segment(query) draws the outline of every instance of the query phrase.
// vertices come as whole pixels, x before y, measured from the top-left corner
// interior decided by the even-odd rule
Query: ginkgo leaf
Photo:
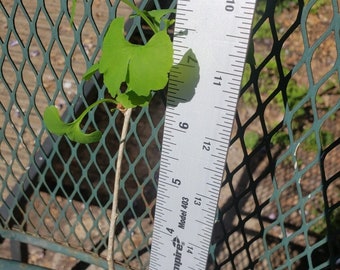
[[[85,133],[81,130],[80,126],[81,122],[85,115],[76,119],[76,120],[70,123],[66,123],[60,118],[58,110],[55,106],[50,106],[46,108],[44,113],[43,118],[46,127],[50,132],[60,136],[65,134],[70,140],[81,143],[89,143],[98,142],[103,134],[99,131],[95,131],[91,133]]]
[[[146,11],[146,12],[148,16],[153,18],[153,20],[160,24],[161,21],[164,16],[171,13],[176,13],[176,9],[158,9],[160,10],[156,10]]]
[[[169,26],[173,24],[176,21],[174,20],[170,20],[163,17],[171,13],[175,13],[177,11],[174,9],[159,9],[161,10],[157,10],[145,11],[146,16],[150,17],[159,30],[167,30]]]
[[[148,96],[141,96],[137,95],[134,91],[131,91],[126,93],[118,95],[116,98],[117,102],[123,105],[125,109],[132,108],[133,108],[137,106],[142,106],[140,107],[146,106],[148,105],[152,97],[152,93]]]
[[[102,50],[102,55],[99,62],[99,70],[104,76],[104,83],[108,89],[113,98],[124,93],[119,89],[124,82],[127,86],[125,93],[132,91],[136,93],[136,96],[149,96],[152,90],[156,91],[164,88],[168,81],[168,74],[171,68],[173,61],[173,52],[172,43],[166,31],[162,31],[155,33],[146,45],[138,45],[130,43],[125,39],[123,30],[124,22],[124,18],[116,18],[111,24],[104,39]]]
[[[83,76],[83,79],[88,80],[90,79],[93,74],[95,74],[95,72],[97,72],[99,68],[99,63],[96,63],[94,64],[87,70]]]

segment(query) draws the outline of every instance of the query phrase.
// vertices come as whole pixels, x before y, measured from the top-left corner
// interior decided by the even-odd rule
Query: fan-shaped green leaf
[[[110,93],[114,98],[118,96],[123,100],[122,95],[127,94],[131,91],[135,92],[136,96],[149,96],[152,90],[159,90],[164,88],[168,81],[168,74],[171,68],[173,61],[173,52],[172,43],[166,31],[157,32],[146,45],[139,45],[133,44],[125,40],[123,30],[124,22],[124,18],[116,18],[111,24],[104,39],[101,58],[99,62],[99,71],[104,74],[104,82]],[[124,82],[128,86],[124,93],[119,89]],[[133,101],[132,104],[141,105]],[[129,94],[131,99],[133,95]],[[125,106],[128,104],[121,104]]]
[[[95,131],[91,133],[87,134],[82,131],[80,127],[81,122],[84,117],[79,117],[74,121],[70,123],[66,123],[60,118],[58,110],[55,106],[50,106],[46,108],[44,113],[43,118],[46,127],[50,132],[60,136],[65,134],[70,140],[81,143],[89,143],[98,142],[103,134],[99,131]]]

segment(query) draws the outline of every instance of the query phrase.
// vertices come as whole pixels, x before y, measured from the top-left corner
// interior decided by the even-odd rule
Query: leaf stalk
[[[157,27],[155,26],[147,15],[136,6],[133,4],[128,0],[120,0],[127,5],[138,15],[143,18],[143,20],[147,23],[154,33],[157,33],[158,31]]]

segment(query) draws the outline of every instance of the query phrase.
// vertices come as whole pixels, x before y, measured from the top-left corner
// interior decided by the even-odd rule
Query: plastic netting
[[[208,269],[322,269],[335,266],[340,256],[340,168],[339,81],[340,23],[339,2],[335,0],[320,0],[270,1],[258,0],[256,8],[252,37],[225,171],[208,260]],[[117,1],[77,1],[74,23],[70,24],[71,1],[8,1],[0,1],[0,92],[1,96],[0,105],[0,178],[0,236],[28,244],[28,262],[56,269],[84,269],[90,264],[106,268],[106,253],[114,171],[122,117],[109,106],[102,106],[91,113],[84,124],[84,130],[98,128],[104,132],[103,140],[97,144],[85,145],[76,144],[62,137],[50,136],[42,122],[43,111],[50,104],[55,104],[65,119],[70,120],[80,113],[86,105],[106,95],[101,76],[86,83],[81,78],[86,69],[99,57],[102,39],[109,22],[117,15],[126,17],[127,38],[136,43],[144,43],[148,38],[148,31],[141,27],[137,18],[127,19],[131,11]],[[152,231],[165,106],[165,93],[158,93],[148,108],[134,110],[127,139],[119,201],[119,214],[115,258],[118,264],[135,269],[147,269],[152,239]],[[141,9],[175,8],[176,1],[154,1],[139,2]],[[0,257],[6,258],[6,252],[2,251]],[[41,249],[56,252],[51,254]]]

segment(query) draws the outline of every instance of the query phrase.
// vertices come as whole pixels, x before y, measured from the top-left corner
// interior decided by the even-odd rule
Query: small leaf
[[[95,74],[99,69],[99,63],[96,63],[92,65],[85,73],[82,78],[86,80],[89,80],[93,74]]]
[[[73,24],[76,10],[76,0],[72,0],[71,10],[70,25],[71,25]]]
[[[161,9],[157,10],[153,10],[145,12],[151,17],[158,23],[160,23],[162,18],[166,15],[167,15],[171,13],[176,13],[176,9]]]
[[[80,127],[81,122],[84,116],[83,115],[78,118],[74,121],[70,123],[66,123],[60,118],[58,110],[55,106],[50,106],[46,108],[43,116],[43,120],[47,128],[50,132],[60,136],[61,135],[65,135],[71,140],[80,143],[89,143],[98,142],[102,135],[100,131],[95,131],[91,133],[87,134],[82,131]]]
[[[161,9],[159,10],[145,11],[146,15],[150,18],[152,19],[153,23],[157,26],[159,30],[166,30],[176,21],[174,20],[169,20],[163,17],[171,13],[176,13],[176,10],[174,9]]]
[[[63,122],[59,115],[57,108],[54,106],[50,106],[45,109],[45,111],[43,117],[44,122],[46,127],[50,132],[55,134],[58,135],[63,135],[69,132],[70,132],[71,127],[72,128],[70,124]]]

